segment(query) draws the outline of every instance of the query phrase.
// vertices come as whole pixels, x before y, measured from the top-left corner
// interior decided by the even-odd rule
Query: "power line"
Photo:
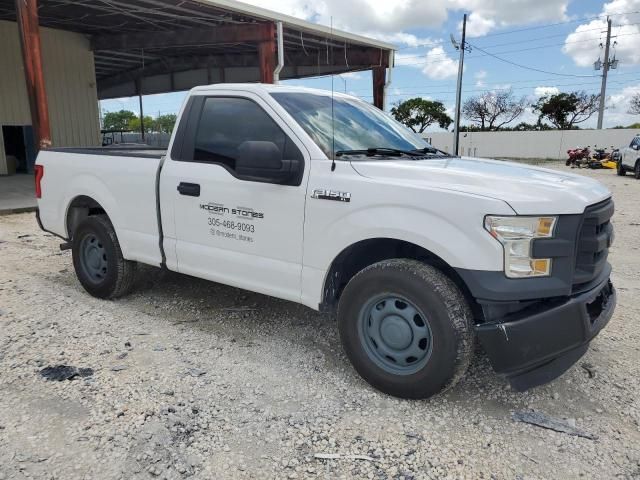
[[[578,23],[590,20],[593,20],[602,18],[606,18],[609,16],[620,16],[627,15],[636,14],[640,13],[640,11],[634,11],[632,12],[625,12],[613,14],[593,16],[589,17],[585,17],[577,19],[560,22],[529,27],[518,29],[502,32],[498,32],[491,34],[484,35],[483,38],[503,35],[525,31],[547,28],[562,25],[573,23]]]
[[[600,76],[596,75],[586,75],[566,74],[548,71],[524,65],[508,60],[486,51],[479,47],[472,45],[473,48],[478,50],[484,53],[489,56],[501,61],[523,69],[534,71],[551,75],[566,77],[591,78]]]
[[[640,11],[632,11],[630,12],[625,12],[602,15],[583,17],[571,20],[534,26],[487,34],[476,38],[488,38],[496,36],[499,36],[522,32],[554,27],[574,23],[578,23],[596,19],[607,18],[607,16],[618,16],[638,14]],[[400,48],[396,50],[401,50],[429,46],[434,46],[433,42],[428,43],[418,44]],[[584,32],[598,29],[590,29]],[[563,33],[558,36],[564,35]]]
[[[394,87],[400,89],[427,89],[435,87],[443,87],[451,85],[451,81],[445,81],[443,82],[431,82],[422,84],[404,85],[397,85],[394,81]],[[529,79],[508,81],[509,84],[531,83],[530,87],[542,86],[539,83],[559,80],[555,77],[549,77],[547,78],[535,78]],[[505,82],[489,82],[491,83],[480,85],[487,90],[491,90],[494,87],[499,87],[505,84]],[[623,73],[615,73],[616,78],[624,76],[635,75],[640,75],[640,70]],[[370,88],[356,88],[349,91],[355,92],[370,91]],[[615,82],[616,83],[634,82],[635,80],[630,80]],[[592,82],[596,82],[598,81],[595,77]]]
[[[578,40],[575,41],[551,44],[537,46],[519,49],[496,52],[487,52],[474,45],[475,49],[485,52],[481,55],[469,55],[468,58],[472,59],[495,55],[500,55],[517,53],[561,46],[585,42],[585,40]],[[426,61],[397,64],[398,67],[405,66],[428,65],[434,63],[438,63],[445,62],[449,60],[453,60],[451,57],[446,59],[436,61],[438,62],[433,62],[427,59]],[[404,60],[410,58],[418,58],[446,55],[447,51],[443,53],[414,55],[401,57]],[[635,32],[633,33],[619,34],[616,36],[631,36],[640,35],[640,32]],[[594,37],[593,40],[597,40]]]
[[[407,96],[411,95],[415,96],[428,95],[445,95],[447,94],[452,95],[456,93],[456,90],[440,91],[435,91],[432,90],[424,92],[406,92],[391,94],[387,95],[394,96]],[[463,93],[472,93],[492,91],[525,90],[535,88],[535,86],[512,87],[508,87],[488,89],[487,88],[477,89],[463,89]],[[596,89],[592,92],[588,89],[589,92],[594,93],[598,93],[600,87],[596,84],[590,83],[571,83],[567,84],[559,84],[549,88],[568,87],[590,86]],[[619,91],[623,89],[632,82],[640,81],[640,78],[630,80],[615,82],[616,81],[607,82],[610,84],[624,84],[613,91]],[[372,97],[372,95],[354,95],[360,97]]]

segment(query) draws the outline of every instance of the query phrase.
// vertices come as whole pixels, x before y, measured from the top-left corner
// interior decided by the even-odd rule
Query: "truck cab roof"
[[[220,91],[236,90],[246,92],[250,92],[259,94],[279,92],[295,92],[326,96],[332,96],[344,98],[357,98],[340,92],[320,89],[285,85],[279,84],[279,85],[256,83],[226,83],[222,84],[216,84],[194,87],[189,94],[196,94]]]

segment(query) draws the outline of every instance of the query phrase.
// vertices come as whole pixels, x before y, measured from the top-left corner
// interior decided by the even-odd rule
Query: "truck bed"
[[[155,148],[145,145],[127,144],[129,145],[102,147],[87,147],[81,148],[77,147],[69,148],[52,148],[48,150],[54,152],[80,154],[110,156],[118,156],[159,159],[166,155],[167,149]]]
[[[158,169],[165,150],[150,148],[146,146],[129,145],[118,147],[66,148],[41,150],[37,163],[43,167],[42,188],[42,197],[39,201],[40,219],[45,229],[62,237],[69,238],[71,233],[67,231],[67,214],[75,199],[89,198],[96,202],[107,214],[116,229],[125,258],[153,265],[160,265],[161,258],[156,200],[156,181]]]

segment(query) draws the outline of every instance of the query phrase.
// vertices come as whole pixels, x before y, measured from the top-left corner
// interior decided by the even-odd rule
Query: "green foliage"
[[[165,133],[172,133],[174,127],[177,121],[177,115],[173,114],[167,114],[165,115],[161,115],[155,119],[154,124],[154,130],[158,132]]]
[[[417,133],[423,133],[430,125],[437,123],[442,129],[447,129],[453,121],[447,114],[444,104],[438,101],[431,101],[420,98],[415,98],[396,103],[391,110],[391,113],[395,119],[402,123]]]
[[[150,133],[155,131],[155,127],[154,124],[155,122],[153,118],[145,115],[144,118],[144,129],[145,133]],[[131,120],[130,124],[130,129],[136,132],[140,132],[141,128],[140,122],[140,118],[136,116],[135,118]]]
[[[117,112],[105,112],[103,120],[103,128],[106,130],[132,130],[131,124],[132,120],[137,119],[136,113],[126,110],[121,110]]]
[[[598,110],[599,102],[599,95],[595,94],[588,94],[584,91],[579,91],[568,93],[564,92],[552,95],[541,97],[536,104],[532,105],[534,112],[538,112],[540,124],[544,119],[552,123],[556,128],[566,130],[571,129],[575,129],[577,124],[581,123],[587,120]]]
[[[122,110],[117,112],[105,112],[103,119],[103,128],[106,130],[129,131],[140,132],[140,118],[133,112],[126,110]],[[145,133],[159,132],[164,133],[172,133],[174,127],[177,121],[177,115],[173,114],[161,115],[155,119],[150,116],[145,116],[144,121]]]

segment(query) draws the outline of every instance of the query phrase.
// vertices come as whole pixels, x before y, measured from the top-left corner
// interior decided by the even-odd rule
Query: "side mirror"
[[[283,160],[282,153],[275,143],[267,141],[245,141],[238,148],[238,156],[236,162],[236,172],[240,178],[250,181],[265,182],[281,184],[288,184],[297,178],[300,168],[300,164],[298,160]]]
[[[640,145],[636,144],[635,143],[632,147],[633,150],[638,150],[640,149]]]

